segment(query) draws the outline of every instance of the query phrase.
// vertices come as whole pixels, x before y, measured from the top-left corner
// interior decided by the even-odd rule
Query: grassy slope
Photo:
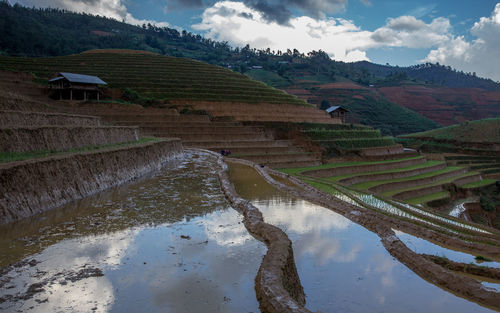
[[[38,78],[47,79],[52,77],[58,72],[72,72],[99,76],[112,87],[124,89],[129,88],[138,92],[143,96],[164,100],[232,101],[233,102],[290,104],[308,106],[307,103],[293,96],[251,79],[246,76],[224,68],[193,60],[149,54],[101,53],[85,53],[76,55],[48,58],[0,57],[0,69],[33,72]]]
[[[404,138],[408,137],[411,138],[430,138],[446,140],[454,140],[466,142],[500,142],[500,118],[489,118],[491,119],[486,119],[468,122],[437,129],[401,136]]]
[[[446,173],[452,172],[461,168],[463,167],[448,167],[446,168],[441,170],[425,173],[418,175],[409,177],[394,179],[374,181],[356,184],[351,186],[352,187],[358,189],[364,190],[383,184],[388,183],[408,181],[420,179],[424,178],[428,178],[434,176]]]
[[[145,143],[161,141],[161,138],[147,137],[143,137],[137,141],[121,143],[109,144],[105,145],[93,146],[84,147],[76,149],[60,150],[48,150],[28,152],[21,153],[11,152],[0,152],[0,163],[5,163],[33,159],[43,158],[52,156],[69,154],[76,153],[81,153],[94,151],[111,149],[116,148],[120,148],[143,144]]]

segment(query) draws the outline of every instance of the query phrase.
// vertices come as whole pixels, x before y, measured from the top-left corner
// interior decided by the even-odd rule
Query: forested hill
[[[368,62],[346,63],[333,61],[322,51],[312,52],[305,55],[294,49],[285,51],[257,50],[247,46],[243,48],[232,48],[225,42],[218,42],[184,31],[150,25],[134,26],[111,19],[103,17],[74,13],[57,9],[40,9],[26,8],[19,5],[10,6],[7,2],[0,1],[0,54],[31,56],[58,56],[78,53],[93,49],[129,49],[144,50],[166,55],[191,58],[226,67],[244,73],[254,67],[261,67],[265,70],[273,72],[286,79],[288,74],[299,69],[316,72],[333,80],[346,78],[362,85],[395,85],[409,81],[437,86],[456,87],[471,87],[489,90],[500,90],[500,84],[488,79],[483,79],[471,74],[462,73],[445,66],[428,64],[404,68],[373,64]]]
[[[480,88],[488,90],[499,90],[499,83],[493,81],[488,79],[477,77],[475,73],[465,73],[462,71],[458,71],[448,66],[438,64],[427,63],[406,67],[402,67],[386,65],[381,65],[364,61],[353,64],[356,69],[365,69],[375,76],[385,78],[386,83],[393,81],[402,81],[410,79],[415,79],[427,84],[450,87],[454,88],[457,87]]]

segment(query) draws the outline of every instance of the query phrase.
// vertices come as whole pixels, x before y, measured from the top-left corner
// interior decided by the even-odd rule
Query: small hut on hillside
[[[346,109],[340,106],[333,106],[327,109],[326,108],[326,112],[333,118],[341,119],[342,123],[345,123],[346,114],[350,112]]]
[[[57,76],[49,81],[49,86],[51,93],[51,95],[58,99],[81,100],[97,99],[98,102],[100,93],[99,86],[108,84],[96,76],[85,75],[72,73],[60,72]]]

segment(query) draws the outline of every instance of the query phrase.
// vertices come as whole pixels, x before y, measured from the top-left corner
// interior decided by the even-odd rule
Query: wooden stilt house
[[[49,86],[52,96],[58,99],[81,100],[86,101],[92,99],[99,101],[100,92],[99,87],[108,84],[96,76],[94,76],[72,73],[60,72],[57,76],[49,81]]]
[[[347,113],[349,112],[348,110],[340,106],[333,106],[325,110],[332,118],[338,119],[343,123],[345,123]]]

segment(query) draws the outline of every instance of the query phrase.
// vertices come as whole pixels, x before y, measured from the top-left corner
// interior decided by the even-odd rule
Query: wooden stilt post
[[[99,104],[99,90],[97,90],[97,101]]]
[[[74,100],[73,99],[73,91],[74,90],[70,89],[70,101]]]

